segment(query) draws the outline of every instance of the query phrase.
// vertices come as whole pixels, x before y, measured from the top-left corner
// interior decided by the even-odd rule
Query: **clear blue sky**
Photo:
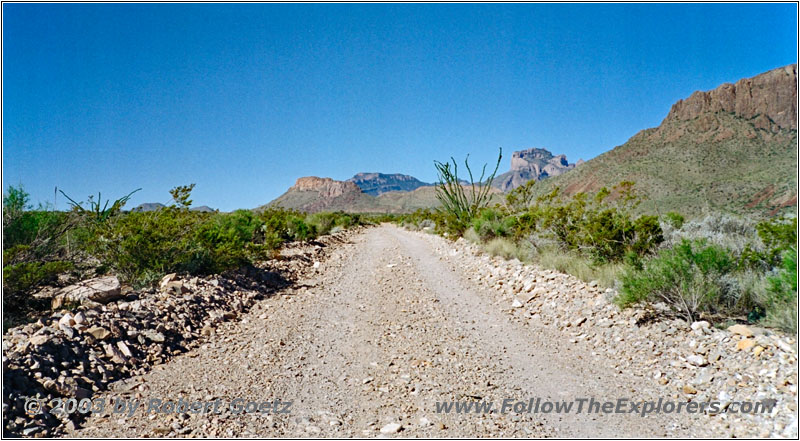
[[[196,182],[194,202],[226,210],[255,207],[276,198],[301,176],[314,175],[345,179],[360,171],[400,172],[435,181],[434,159],[462,158],[470,152],[475,163],[493,162],[499,146],[507,153],[500,170],[508,170],[510,151],[540,146],[573,160],[590,158],[623,143],[641,129],[659,125],[675,100],[797,61],[797,13],[795,4],[671,5],[411,5],[133,4],[89,5],[3,4],[3,186],[22,183],[36,201],[52,201],[55,185],[81,201],[94,192],[116,197],[143,186],[129,204],[168,201],[170,187]],[[61,196],[57,208],[67,208]]]

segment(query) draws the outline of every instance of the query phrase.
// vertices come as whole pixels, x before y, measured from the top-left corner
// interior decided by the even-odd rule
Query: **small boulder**
[[[42,345],[48,342],[50,338],[50,336],[46,334],[39,334],[32,336],[30,339],[30,343],[36,346]]]
[[[747,338],[746,338],[737,342],[736,349],[739,350],[748,350],[754,346],[755,345],[755,341],[751,339]]]
[[[746,326],[739,324],[728,327],[728,331],[734,334],[740,335],[747,338],[752,337],[753,333],[751,329]]]
[[[108,303],[121,297],[120,283],[116,276],[106,276],[83,281],[77,284],[63,288],[56,292],[51,304],[55,308],[59,308],[65,303],[73,303],[85,305],[104,304]]]
[[[159,284],[159,289],[162,291],[166,290],[168,284],[176,280],[178,274],[174,273],[170,273],[163,277]]]
[[[74,326],[76,323],[71,313],[67,313],[58,321],[59,327],[70,327]]]
[[[107,338],[112,334],[108,329],[98,326],[94,326],[96,327],[89,328],[86,332],[91,335],[98,340],[103,340]]]

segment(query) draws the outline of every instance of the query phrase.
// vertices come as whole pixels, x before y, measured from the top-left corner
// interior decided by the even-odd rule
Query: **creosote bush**
[[[176,272],[199,275],[217,273],[247,265],[272,256],[285,242],[313,240],[321,234],[362,224],[368,221],[364,217],[340,212],[309,215],[296,211],[273,208],[261,211],[239,210],[229,213],[209,213],[190,211],[193,184],[172,189],[173,205],[148,212],[124,212],[123,207],[133,193],[111,202],[90,197],[87,208],[67,196],[73,207],[69,212],[56,212],[43,207],[33,211],[29,203],[29,198],[22,188],[10,187],[4,197],[3,240],[3,278],[4,326],[49,308],[46,302],[36,302],[31,295],[40,286],[53,283],[61,273],[71,272],[78,267],[95,268],[86,274],[114,273],[125,283],[140,287],[156,283],[165,273]]]
[[[772,219],[755,222],[727,215],[711,215],[699,220],[687,220],[679,213],[669,212],[661,217],[632,214],[641,201],[632,182],[623,182],[610,189],[604,188],[592,195],[581,193],[566,198],[558,189],[534,199],[531,191],[535,183],[530,182],[507,193],[505,204],[484,207],[474,212],[466,223],[463,216],[445,209],[436,211],[422,210],[396,218],[398,223],[412,229],[433,226],[436,232],[451,238],[460,236],[483,247],[490,254],[534,262],[541,266],[572,274],[587,282],[595,279],[601,286],[619,288],[615,303],[624,308],[636,304],[665,303],[688,321],[702,317],[721,320],[742,319],[795,332],[797,323],[796,250],[797,219]]]

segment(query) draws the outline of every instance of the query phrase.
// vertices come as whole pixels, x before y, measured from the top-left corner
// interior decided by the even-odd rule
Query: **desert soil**
[[[531,397],[557,401],[591,397],[604,400],[660,395],[656,382],[619,374],[608,357],[598,357],[556,328],[525,323],[515,318],[497,291],[481,284],[436,248],[449,246],[444,239],[385,225],[360,232],[334,251],[301,281],[278,295],[260,301],[237,321],[223,323],[202,345],[146,373],[117,384],[100,397],[197,401],[222,400],[224,407],[233,400],[292,402],[288,414],[191,414],[148,415],[139,408],[131,417],[106,412],[95,414],[67,436],[88,437],[190,436],[283,437],[293,436],[380,437],[613,437],[728,436],[713,432],[707,415],[616,415],[535,413],[437,414],[436,402],[488,400],[498,407],[506,397],[527,402]]]

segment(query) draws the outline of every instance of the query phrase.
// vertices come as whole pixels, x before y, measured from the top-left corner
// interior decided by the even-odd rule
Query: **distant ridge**
[[[130,211],[137,212],[149,212],[158,210],[162,208],[166,207],[166,205],[159,203],[142,203]],[[190,208],[190,211],[203,212],[213,212],[218,211],[210,207],[205,205],[201,206],[195,207]]]
[[[356,173],[358,174],[347,180],[356,184],[364,193],[375,196],[392,191],[412,191],[420,187],[435,185],[423,182],[412,176],[402,174],[366,173]]]
[[[439,206],[435,186],[431,185],[420,186],[410,191],[388,191],[377,196],[369,195],[362,190],[352,181],[337,181],[330,178],[321,178],[312,176],[299,178],[296,183],[283,194],[268,204],[258,207],[257,211],[272,207],[280,207],[307,212],[330,211],[341,211],[371,213],[400,213],[411,212],[420,208],[434,208]],[[493,194],[500,194],[499,190],[494,189]]]

